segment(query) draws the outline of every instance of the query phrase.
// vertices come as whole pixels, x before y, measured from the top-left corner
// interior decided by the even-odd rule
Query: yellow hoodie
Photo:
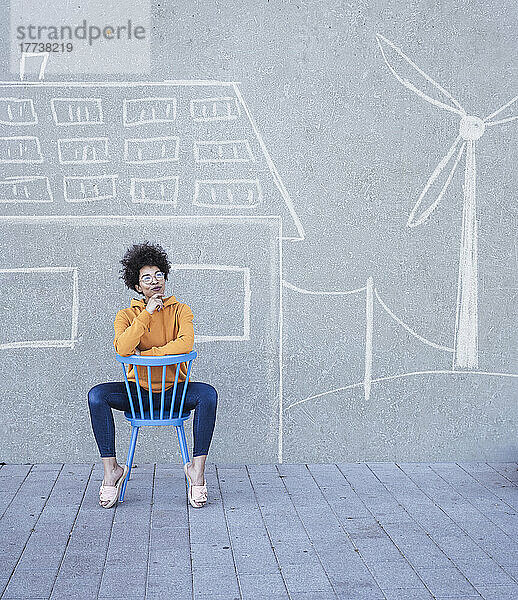
[[[142,300],[132,299],[129,308],[119,310],[115,318],[114,326],[115,332],[114,346],[117,353],[122,356],[129,356],[135,353],[135,349],[139,349],[142,356],[159,356],[188,353],[193,349],[194,341],[193,313],[187,304],[178,302],[174,295],[163,299],[163,308],[159,311],[155,309],[152,315],[145,309],[146,303]],[[161,391],[162,385],[162,366],[151,367],[152,392]],[[173,387],[176,371],[175,365],[167,365],[166,370],[166,389]],[[147,374],[147,367],[137,366],[139,382],[148,391]],[[179,381],[185,381],[187,372],[187,363],[180,363]],[[128,380],[136,382],[132,364],[128,371]]]

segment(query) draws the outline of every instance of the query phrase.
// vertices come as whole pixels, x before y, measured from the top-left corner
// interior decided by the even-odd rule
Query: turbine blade
[[[456,170],[465,148],[465,142],[459,143],[463,140],[459,135],[446,154],[441,160],[430,176],[418,199],[411,212],[407,222],[407,227],[416,227],[425,221],[435,209],[438,205],[450,183]],[[450,172],[437,197],[430,205],[416,217],[416,214],[420,208],[428,192],[439,176],[449,163],[459,144],[460,146]]]
[[[511,116],[507,118],[497,121],[491,121],[492,118],[499,114],[512,105],[518,101],[518,96],[516,96],[510,100],[488,116],[484,118],[484,122],[489,126],[513,120],[517,117],[515,116]]]
[[[397,47],[385,37],[378,33],[376,37],[385,62],[391,72],[401,84],[426,101],[436,106],[458,114],[462,116],[467,114],[460,104],[453,96],[422,70]],[[450,105],[433,98],[419,89],[407,79],[399,74],[389,60],[387,56],[387,45],[422,77],[431,84],[452,102],[455,106]]]
[[[492,126],[505,123],[518,119],[518,115],[515,115],[517,116],[510,117],[496,121],[493,121],[485,123],[487,127],[488,126]]]

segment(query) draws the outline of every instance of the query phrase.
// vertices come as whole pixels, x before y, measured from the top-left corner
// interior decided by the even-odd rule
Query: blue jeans
[[[115,457],[115,428],[112,409],[131,412],[131,409],[124,382],[109,382],[96,385],[88,392],[88,402],[93,432],[102,458],[107,457]],[[193,432],[194,444],[193,457],[207,455],[215,424],[217,401],[217,392],[210,384],[190,381],[187,388],[182,414],[194,409]],[[136,414],[139,414],[139,405],[136,384],[130,380],[129,384]],[[184,385],[184,382],[178,382],[173,412],[178,412]],[[165,410],[170,410],[173,387],[165,391]],[[142,402],[144,410],[149,410],[148,391],[141,387]],[[160,407],[161,392],[153,392],[153,403],[155,410]]]

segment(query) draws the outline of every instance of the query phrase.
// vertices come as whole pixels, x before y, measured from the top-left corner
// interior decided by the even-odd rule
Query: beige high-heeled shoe
[[[184,472],[186,477],[188,481],[188,495],[189,503],[195,508],[200,508],[204,506],[207,501],[207,490],[205,478],[203,485],[196,485],[192,484],[192,481],[188,474],[187,467],[193,463],[189,462],[184,465]]]
[[[127,475],[129,469],[127,465],[125,465],[123,473],[114,486],[109,486],[104,484],[104,478],[101,484],[99,492],[100,499],[99,500],[99,504],[104,508],[111,508],[118,500],[123,483]],[[108,502],[108,504],[103,504],[103,502]]]

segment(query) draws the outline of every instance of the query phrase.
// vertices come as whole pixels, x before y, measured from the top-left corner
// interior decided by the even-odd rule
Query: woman
[[[193,314],[186,304],[178,302],[174,296],[164,297],[165,283],[171,267],[163,247],[146,242],[129,248],[122,260],[121,276],[127,287],[143,295],[141,300],[132,299],[130,307],[117,312],[114,324],[115,332],[114,346],[117,353],[122,356],[137,354],[144,356],[159,356],[191,352],[194,343]],[[104,477],[100,490],[100,505],[105,508],[111,508],[117,501],[128,467],[123,468],[116,462],[115,447],[115,430],[112,409],[131,411],[124,381],[98,384],[89,391],[88,400],[93,431],[103,463]],[[190,504],[197,508],[204,506],[207,500],[207,490],[204,475],[205,463],[215,424],[217,397],[217,391],[208,384],[190,381],[187,388],[183,410],[194,410],[193,431],[194,444],[192,461],[183,466],[189,485],[188,495]],[[166,408],[170,409],[175,373],[175,365],[166,366]],[[146,367],[138,367],[139,380],[141,384],[144,408],[149,410],[147,371]],[[176,395],[177,410],[181,399],[187,371],[186,364],[181,362]],[[151,368],[152,391],[162,392],[162,368]],[[132,398],[137,398],[137,389],[133,369],[130,365],[128,377]]]

